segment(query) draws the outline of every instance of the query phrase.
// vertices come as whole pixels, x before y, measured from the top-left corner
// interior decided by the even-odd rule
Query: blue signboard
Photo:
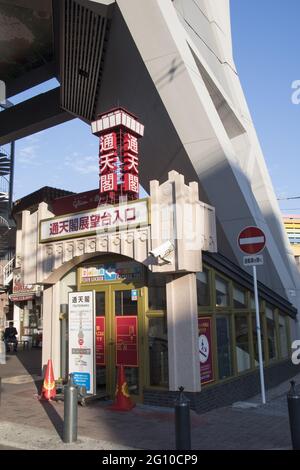
[[[80,387],[86,387],[86,390],[89,391],[90,389],[90,374],[88,373],[73,372],[72,377],[73,375],[73,378],[74,384]]]

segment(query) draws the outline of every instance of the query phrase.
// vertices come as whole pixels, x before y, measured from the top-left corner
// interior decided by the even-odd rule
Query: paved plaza
[[[63,402],[49,403],[36,399],[42,384],[39,370],[40,358],[40,350],[29,350],[8,356],[7,365],[0,365],[0,375],[2,379],[2,389],[0,423],[0,446],[27,449],[144,449],[162,450],[174,449],[175,442],[174,429],[174,409],[152,407],[141,405],[136,406],[130,413],[113,412],[107,409],[108,401],[96,401],[89,403],[86,407],[78,406],[79,423],[77,443],[66,445],[61,440],[63,425]],[[201,415],[191,412],[192,440],[193,450],[210,449],[290,449],[291,444],[286,399],[286,392],[289,386],[287,382],[267,392],[268,404],[262,407],[259,397],[227,407],[217,409]],[[295,379],[300,383],[300,375]]]

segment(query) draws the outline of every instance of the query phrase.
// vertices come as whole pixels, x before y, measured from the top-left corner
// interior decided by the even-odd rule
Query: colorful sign
[[[94,294],[91,290],[87,292],[79,292],[69,293],[69,373],[74,373],[74,383],[80,386],[84,385],[87,389],[87,393],[91,394],[95,394],[94,373],[95,366],[94,363],[94,345],[95,341],[94,334]]]
[[[20,302],[22,301],[33,300],[35,297],[37,291],[37,287],[36,285],[28,284],[24,284],[21,272],[21,268],[15,268],[13,272],[13,293],[9,295],[9,299],[14,302],[16,301]]]
[[[116,365],[119,366],[121,365],[129,367],[138,367],[138,348],[137,325],[137,316],[116,316]]]
[[[199,352],[200,370],[201,384],[203,385],[214,381],[213,364],[212,338],[212,317],[198,317],[199,343]]]
[[[266,243],[266,238],[264,232],[260,228],[251,226],[243,229],[240,233],[238,237],[238,245],[240,249],[243,253],[250,254],[257,254],[261,252],[264,248]]]
[[[143,267],[133,262],[119,262],[115,263],[99,264],[92,266],[84,267],[80,269],[80,284],[87,284],[100,282],[115,281],[123,280],[129,282],[138,281],[143,278]]]
[[[90,191],[84,192],[73,195],[61,197],[52,201],[52,212],[57,216],[67,214],[74,213],[85,210],[93,209],[97,207],[99,203],[99,189]]]
[[[96,319],[96,365],[103,366],[105,366],[105,317],[103,316],[97,316]]]
[[[92,122],[92,133],[100,137],[99,156],[99,165],[100,201],[118,201],[120,197],[125,195],[132,200],[138,198],[139,190],[139,175],[138,139],[142,137],[144,133],[144,126],[138,122],[136,117],[123,108],[115,108],[108,112],[100,115],[96,121]]]
[[[41,243],[64,238],[72,238],[78,236],[84,236],[114,230],[122,230],[132,228],[139,226],[144,226],[149,224],[148,215],[148,199],[125,204],[102,206],[90,211],[76,213],[68,216],[55,217],[41,221],[40,228],[40,241]]]

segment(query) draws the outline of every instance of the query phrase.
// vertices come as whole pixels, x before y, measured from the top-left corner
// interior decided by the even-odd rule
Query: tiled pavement
[[[291,444],[286,402],[287,382],[267,393],[268,404],[264,406],[259,405],[259,397],[255,397],[250,401],[258,406],[254,408],[225,407],[200,415],[191,412],[192,434],[192,449],[269,449],[290,448]],[[107,409],[107,402],[94,401],[85,407],[78,406],[79,420],[78,437],[82,441],[80,448],[93,448],[99,444],[100,448],[108,446],[113,449],[122,447],[165,450],[174,448],[174,414],[172,409],[147,407],[142,405],[136,407],[129,413],[113,412]],[[13,383],[6,383],[4,378],[0,418],[0,445],[18,445],[19,440],[26,443],[27,448],[36,447],[39,440],[39,448],[63,448],[60,438],[62,431],[63,404],[59,402],[52,403],[40,402],[35,396],[40,389],[41,382]],[[39,376],[38,351],[25,351],[16,357],[12,356],[5,366],[0,366],[0,377],[27,375],[28,371]],[[16,437],[8,439],[7,429]],[[83,436],[90,439],[83,443]],[[33,367],[29,368],[27,364],[33,362]],[[35,437],[37,431],[39,438]],[[12,423],[11,427],[6,423]]]

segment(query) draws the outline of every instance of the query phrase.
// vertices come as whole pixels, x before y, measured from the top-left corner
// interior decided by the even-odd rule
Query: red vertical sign
[[[199,353],[201,385],[214,381],[213,364],[212,338],[212,317],[199,317],[198,320],[199,342]]]
[[[129,367],[138,367],[138,348],[137,325],[137,316],[116,316],[116,365],[119,366],[121,365]]]
[[[96,319],[96,365],[104,366],[105,364],[105,317],[103,316],[97,316]]]

